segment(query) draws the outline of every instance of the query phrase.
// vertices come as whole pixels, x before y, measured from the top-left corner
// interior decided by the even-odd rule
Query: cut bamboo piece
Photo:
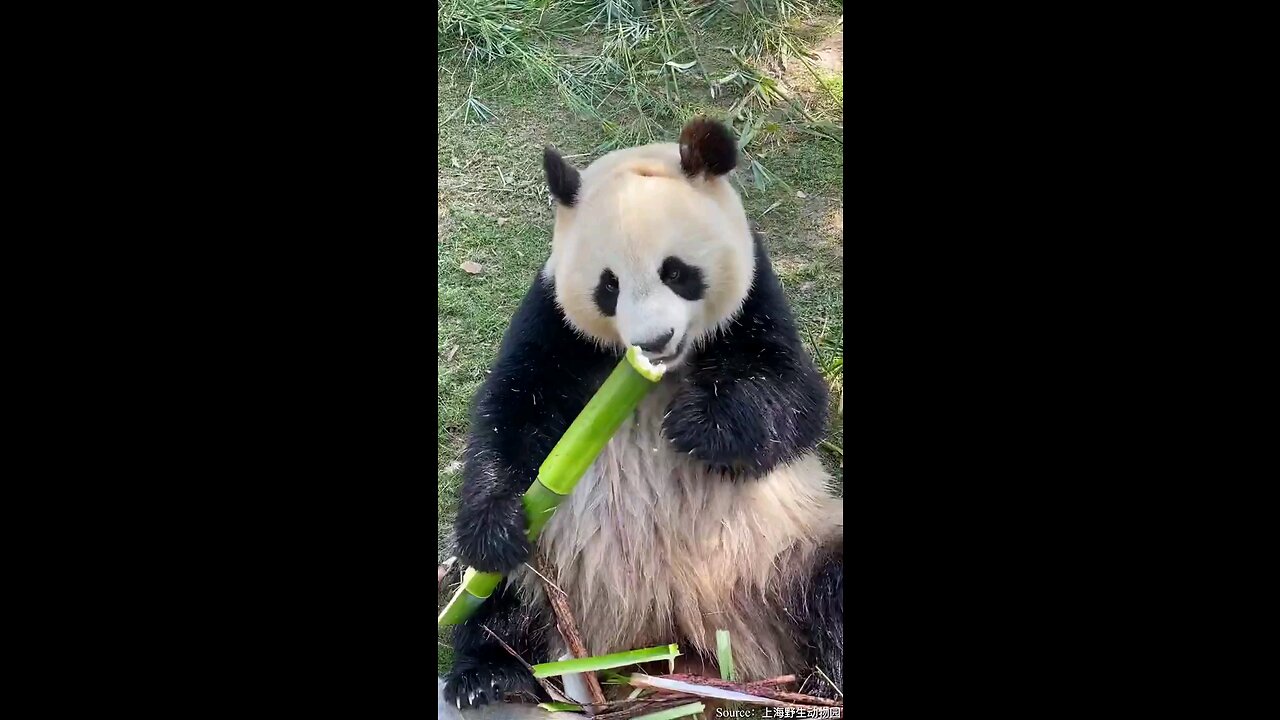
[[[534,665],[533,672],[535,679],[574,673],[594,672],[602,670],[664,660],[671,660],[681,655],[677,643],[669,645],[610,654]]]
[[[570,493],[625,419],[633,412],[641,400],[664,375],[665,365],[650,365],[637,346],[632,347],[555,445],[539,469],[537,477],[522,498],[530,543],[534,542],[558,505]],[[438,616],[438,626],[457,624],[468,618],[492,593],[502,578],[502,574],[481,572],[469,567],[460,587]]]

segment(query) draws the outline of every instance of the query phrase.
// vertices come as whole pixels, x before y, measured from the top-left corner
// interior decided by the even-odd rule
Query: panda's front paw
[[[685,388],[673,399],[664,422],[664,433],[676,449],[713,467],[735,473],[767,470],[773,464],[769,428],[772,420],[770,411],[751,401],[743,387],[714,385],[710,388],[693,385]]]
[[[479,706],[494,702],[501,702],[506,695],[523,694],[538,700],[538,686],[531,673],[517,662],[474,663],[459,659],[447,675],[444,691],[444,700],[460,709]]]
[[[508,573],[526,561],[530,555],[531,547],[526,535],[527,526],[520,496],[504,496],[472,501],[465,497],[460,504],[455,525],[459,560],[465,565],[486,572]]]

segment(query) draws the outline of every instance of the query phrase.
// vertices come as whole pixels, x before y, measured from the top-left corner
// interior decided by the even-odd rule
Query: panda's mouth
[[[655,356],[649,358],[650,362],[655,363],[673,364],[673,361],[681,356],[686,345],[688,337],[687,335],[681,339],[673,351],[667,354]]]

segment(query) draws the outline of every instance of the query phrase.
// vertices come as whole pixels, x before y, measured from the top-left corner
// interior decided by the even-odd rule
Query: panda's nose
[[[656,337],[644,342],[636,343],[640,348],[646,352],[653,353],[658,352],[664,349],[674,335],[674,329],[671,329],[660,336]]]

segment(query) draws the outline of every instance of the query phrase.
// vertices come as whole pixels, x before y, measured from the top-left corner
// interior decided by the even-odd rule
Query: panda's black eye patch
[[[618,279],[611,270],[606,268],[601,274],[600,279],[593,294],[593,299],[604,316],[615,316],[619,290]]]
[[[680,297],[686,300],[692,301],[701,299],[705,293],[706,288],[701,270],[674,257],[667,257],[659,270],[661,281]]]

